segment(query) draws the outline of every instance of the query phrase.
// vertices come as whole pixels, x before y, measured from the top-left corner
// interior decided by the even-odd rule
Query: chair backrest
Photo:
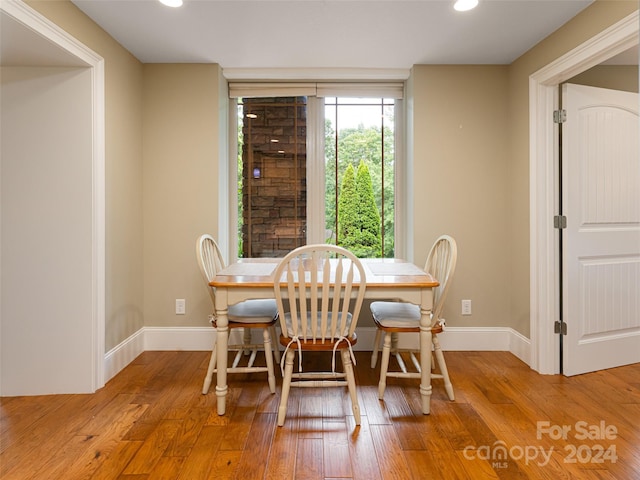
[[[274,272],[274,290],[280,318],[282,333],[285,337],[296,337],[303,341],[316,340],[328,340],[351,336],[355,329],[363,302],[366,285],[366,274],[360,260],[348,250],[338,246],[327,244],[316,244],[299,247],[288,254],[282,259]]]
[[[203,234],[196,240],[196,255],[199,267],[204,281],[211,298],[215,315],[215,290],[208,284],[215,276],[217,272],[224,268],[224,262],[219,248],[213,237],[208,234]]]
[[[428,256],[424,270],[434,276],[439,282],[439,286],[434,290],[433,311],[433,321],[440,319],[445,300],[455,271],[457,259],[457,245],[454,239],[448,235],[442,235],[436,240],[431,249]]]

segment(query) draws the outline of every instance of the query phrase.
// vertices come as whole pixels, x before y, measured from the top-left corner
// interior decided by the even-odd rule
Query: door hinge
[[[556,334],[567,335],[567,325],[565,322],[559,321],[555,321],[554,326],[554,333]]]
[[[563,110],[555,110],[553,114],[553,117],[554,123],[564,123],[566,120],[566,110],[562,109]]]
[[[565,229],[567,226],[567,220],[566,216],[562,215],[557,215],[555,216],[554,217],[554,228],[559,229]]]

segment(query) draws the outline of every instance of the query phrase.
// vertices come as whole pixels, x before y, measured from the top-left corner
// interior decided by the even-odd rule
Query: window
[[[338,243],[362,257],[393,257],[396,252],[395,182],[397,122],[401,87],[394,86],[392,95],[374,96],[368,87],[360,94],[351,88],[344,97],[324,87],[310,90],[304,88],[289,92],[284,89],[257,88],[256,84],[230,85],[237,121],[237,160],[237,193],[235,197],[237,225],[237,253],[238,257],[278,257],[301,245],[309,243]]]
[[[306,148],[307,141],[306,124],[307,97],[260,97],[260,98],[238,98],[238,257],[278,257],[299,246],[306,244],[306,207],[307,203]]]
[[[326,240],[347,247],[360,257],[394,257],[394,133],[395,103],[393,99],[377,98],[356,98],[328,97],[324,102],[325,136],[325,209]],[[349,167],[353,167],[354,179],[354,196],[349,196],[348,173]]]

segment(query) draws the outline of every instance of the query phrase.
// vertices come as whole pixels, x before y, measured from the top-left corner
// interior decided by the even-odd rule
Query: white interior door
[[[572,375],[633,363],[640,362],[640,176],[638,94],[570,84],[563,86],[563,105],[567,116],[562,128],[562,153],[563,213],[568,220],[563,235],[563,319],[567,328],[563,351],[563,374]]]

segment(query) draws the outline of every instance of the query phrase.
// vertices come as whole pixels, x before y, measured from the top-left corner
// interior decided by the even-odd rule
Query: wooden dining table
[[[228,306],[250,299],[273,298],[275,280],[273,273],[280,259],[276,258],[244,258],[219,271],[209,284],[215,288],[216,302],[217,334],[216,338],[217,364],[217,379],[216,390],[218,415],[224,415],[226,410],[227,380],[227,354],[229,334],[228,323]],[[439,285],[438,281],[419,267],[410,262],[399,259],[361,259],[366,273],[366,299],[386,300],[395,299],[419,305],[421,310],[420,341],[427,345],[431,345],[431,320],[430,315],[433,304],[433,288]],[[423,413],[429,414],[431,391],[431,355],[421,355],[421,372],[420,391],[422,398]],[[279,283],[284,283],[283,279],[279,279]]]

